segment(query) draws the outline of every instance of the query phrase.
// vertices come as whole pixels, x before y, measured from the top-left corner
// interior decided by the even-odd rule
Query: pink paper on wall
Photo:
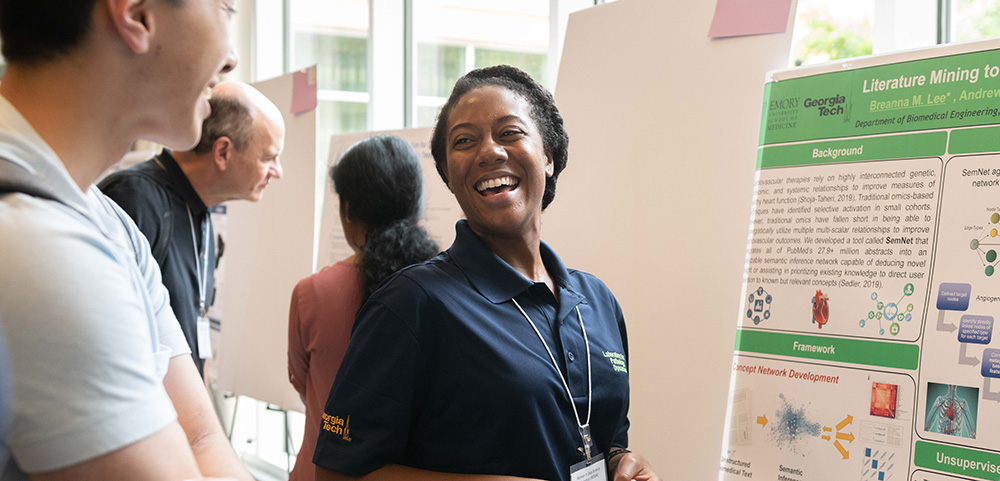
[[[317,108],[317,74],[316,65],[300,70],[293,73],[293,80],[291,110],[292,114],[297,114]]]
[[[707,36],[714,38],[785,32],[790,12],[791,0],[717,0],[716,8],[712,24]]]

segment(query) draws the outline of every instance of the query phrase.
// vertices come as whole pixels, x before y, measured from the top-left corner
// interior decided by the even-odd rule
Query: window
[[[950,36],[949,41],[960,42],[1000,36],[1000,0],[951,0],[950,19]]]
[[[368,124],[368,58],[369,4],[367,0],[289,0],[288,50],[290,54],[289,65],[293,71],[316,63],[318,88],[318,129],[317,136],[321,152],[328,152],[330,135],[367,130]]]
[[[804,65],[875,53],[883,53],[930,46],[937,44],[968,41],[1000,36],[1000,0],[799,0],[793,40],[792,65]]]
[[[416,46],[416,86],[414,126],[431,126],[440,107],[445,102],[456,80],[471,69],[500,64],[509,64],[520,68],[544,85],[548,86],[549,18],[550,5],[548,1],[532,0],[515,0],[501,4],[479,0],[414,0],[414,42]]]
[[[793,49],[790,61],[795,66],[813,64],[839,59],[871,54],[873,50],[873,30],[874,4],[872,0],[799,0],[793,35]]]

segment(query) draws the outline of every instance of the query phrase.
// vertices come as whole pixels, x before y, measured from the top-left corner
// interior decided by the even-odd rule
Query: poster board
[[[292,290],[297,281],[312,272],[315,233],[316,145],[316,109],[311,109],[298,114],[292,114],[293,97],[297,97],[294,72],[276,78],[252,84],[280,108],[286,127],[285,146],[280,158],[283,169],[283,178],[271,181],[259,203],[237,201],[225,204],[224,220],[212,215],[218,232],[224,231],[224,250],[216,278],[216,302],[210,315],[220,328],[218,354],[206,369],[217,376],[215,388],[221,391],[247,396],[287,409],[304,410],[299,398],[287,379],[287,336],[289,304]]]
[[[621,0],[571,14],[555,94],[570,137],[568,166],[559,178],[556,198],[543,216],[543,237],[569,266],[594,274],[607,284],[621,303],[628,328],[631,384],[630,447],[648,458],[664,479],[709,480],[719,477],[719,448],[722,439],[733,338],[733,320],[738,310],[754,169],[742,160],[755,152],[765,73],[787,66],[791,40],[791,24],[785,33],[713,40],[706,37],[716,2],[664,2],[652,0]]]
[[[719,469],[723,480],[752,478],[797,480],[1000,480],[1000,351],[993,337],[1000,290],[1000,232],[1000,41],[993,40],[836,62],[813,68],[776,72],[767,81],[756,164],[754,211],[736,339],[725,439]]]
[[[370,136],[390,134],[399,136],[411,144],[419,156],[423,172],[424,190],[424,205],[421,223],[441,250],[447,249],[455,238],[455,224],[463,215],[454,197],[438,174],[430,150],[431,128],[415,128],[389,131],[356,133],[331,136],[329,162],[324,174],[324,194],[321,213],[318,269],[354,255],[345,238],[339,215],[339,200],[329,179],[329,167],[335,164],[347,149],[357,142]]]

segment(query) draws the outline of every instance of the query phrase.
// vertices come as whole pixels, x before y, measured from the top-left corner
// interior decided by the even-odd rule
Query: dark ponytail
[[[369,229],[365,244],[362,249],[362,268],[364,279],[364,295],[366,299],[385,278],[402,268],[429,259],[438,253],[438,247],[434,241],[430,239],[424,228],[406,220],[396,222],[382,229]]]
[[[364,223],[368,228],[362,255],[361,271],[363,296],[366,300],[384,279],[403,267],[426,260],[438,253],[438,247],[423,228],[417,224],[421,216],[423,200],[423,183],[421,167],[417,154],[410,144],[397,136],[381,135],[361,140],[350,148],[331,170],[330,175],[341,202],[348,204],[350,218]]]

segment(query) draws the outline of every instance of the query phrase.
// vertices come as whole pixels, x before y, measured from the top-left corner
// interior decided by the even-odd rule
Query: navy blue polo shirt
[[[593,275],[568,269],[545,243],[540,244],[542,259],[559,292],[559,302],[544,284],[528,280],[496,255],[473,233],[465,221],[458,221],[455,244],[435,258],[407,268],[390,277],[359,311],[350,343],[327,402],[313,463],[349,475],[363,475],[390,463],[443,472],[506,475],[568,481],[570,466],[584,459],[579,431],[567,393],[540,339],[511,300],[516,299],[545,338],[569,384],[582,422],[587,416],[587,357],[592,364],[593,408],[590,423],[597,454],[609,451],[612,446],[627,446],[629,394],[626,332],[621,308],[607,287]],[[590,344],[587,352],[576,310],[578,306]]]

